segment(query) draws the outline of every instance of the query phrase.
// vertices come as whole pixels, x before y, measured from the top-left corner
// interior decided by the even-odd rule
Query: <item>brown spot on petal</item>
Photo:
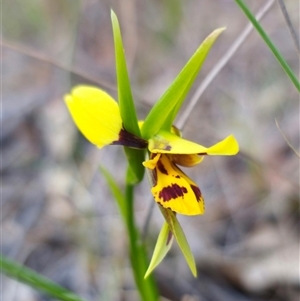
[[[158,161],[157,163],[157,167],[161,173],[166,174],[164,175],[168,175],[168,173],[163,164],[161,161]]]
[[[183,197],[186,192],[187,194],[187,190],[186,187],[182,186],[181,188],[180,186],[176,184],[171,184],[173,185],[165,187],[160,191],[159,196],[159,198],[163,199],[164,202],[169,201],[172,199],[175,199],[179,197]]]
[[[202,195],[200,190],[197,186],[193,185],[190,185],[195,195],[198,202],[201,201],[201,195]]]

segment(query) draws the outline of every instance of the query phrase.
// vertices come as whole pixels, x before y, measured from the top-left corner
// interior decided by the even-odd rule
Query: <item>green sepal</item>
[[[113,32],[115,49],[116,69],[117,80],[118,88],[118,99],[120,110],[121,115],[124,127],[127,131],[135,135],[140,137],[140,130],[138,125],[138,121],[133,99],[131,89],[126,63],[123,44],[118,20],[116,14],[111,10],[111,16]]]
[[[221,28],[214,31],[206,38],[193,55],[170,86],[153,107],[146,118],[141,129],[142,137],[147,140],[152,136],[162,129],[169,131],[185,98],[197,76],[202,66],[209,51],[219,35],[226,28]]]
[[[133,134],[139,137],[141,137],[140,129],[139,129],[137,116],[132,95],[128,72],[127,69],[123,45],[119,23],[117,17],[113,11],[111,11],[111,16],[115,48],[116,70],[118,89],[118,99],[120,110],[120,112],[124,127],[128,132]],[[144,168],[142,164],[144,156],[143,153],[133,149],[125,148],[125,151],[131,171],[132,176],[127,180],[132,184],[138,183],[142,180],[144,173]]]
[[[159,206],[160,209],[170,230],[173,234],[181,250],[190,269],[194,277],[198,276],[197,275],[197,271],[194,257],[192,253],[184,233],[176,217],[176,215],[172,210]]]
[[[171,248],[174,236],[170,230],[169,225],[165,222],[159,234],[153,253],[149,266],[145,274],[144,278],[147,278],[150,274],[160,263],[166,255],[170,249]]]

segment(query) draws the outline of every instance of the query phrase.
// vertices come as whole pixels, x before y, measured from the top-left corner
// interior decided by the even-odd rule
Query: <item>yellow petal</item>
[[[161,155],[159,154],[155,154],[155,156],[152,155],[154,154],[151,154],[152,158],[148,160],[143,162],[142,164],[146,167],[152,170],[155,168],[158,161]]]
[[[160,159],[157,163],[155,168],[157,178],[156,185],[152,187],[151,191],[156,201],[165,208],[168,208],[175,212],[186,215],[195,215],[204,213],[204,201],[200,191],[196,184],[185,175],[176,165],[172,163],[167,155],[161,155]]]
[[[238,143],[234,136],[232,135],[230,135],[223,140],[212,146],[207,149],[207,154],[210,155],[234,155],[238,153],[239,149]]]
[[[193,154],[224,155],[235,155],[239,149],[238,144],[236,140],[232,134],[220,142],[208,148],[198,144],[181,138],[176,135],[166,131],[160,131],[149,140],[148,150],[153,153],[178,154]]]
[[[190,141],[183,139],[175,134],[165,131],[160,131],[149,140],[148,148],[150,152],[155,153],[179,154],[189,154],[206,153],[207,149],[206,147],[200,145]]]
[[[191,154],[187,155],[183,154],[172,154],[171,157],[172,161],[176,164],[186,167],[191,167],[196,165],[200,163],[204,158],[204,156],[200,156],[196,154]]]
[[[98,88],[86,86],[79,86],[72,89],[71,94],[65,95],[65,101],[75,123],[84,136],[92,143],[96,145],[100,148],[111,143],[119,139],[119,133],[122,128],[122,122],[118,105],[115,100],[106,93]]]

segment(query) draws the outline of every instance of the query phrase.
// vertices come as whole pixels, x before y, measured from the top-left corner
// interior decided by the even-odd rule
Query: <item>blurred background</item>
[[[227,27],[212,49],[187,100],[187,104],[208,73],[231,46],[249,22],[233,0],[80,0],[16,0],[2,2],[2,118],[1,143],[2,163],[1,216],[2,228],[1,251],[7,256],[25,265],[89,300],[139,301],[128,259],[126,233],[115,202],[97,166],[105,166],[113,175],[120,187],[124,187],[126,164],[122,148],[113,146],[99,150],[87,142],[74,126],[62,98],[73,86],[81,83],[95,85],[106,90],[117,99],[113,42],[110,15],[111,7],[119,18],[138,116],[142,120],[206,36],[218,27]],[[293,301],[299,300],[299,159],[286,142],[284,137],[299,150],[299,94],[257,32],[253,31],[205,91],[182,128],[185,138],[208,146],[233,133],[239,142],[241,152],[235,157],[207,157],[198,167],[184,170],[199,185],[206,200],[206,215],[193,217],[179,216],[179,220],[187,237],[197,262],[198,278],[193,278],[176,243],[154,274],[163,300],[182,301]],[[299,74],[299,57],[278,3],[275,2],[260,22],[296,74]],[[27,286],[2,276],[2,297],[4,301],[38,301],[51,299]],[[140,230],[144,231],[146,217],[152,202],[148,182],[145,178],[136,191],[135,214]],[[156,205],[148,229],[144,234],[150,259],[163,219]],[[299,29],[299,0],[286,1],[288,13],[295,29]],[[253,12],[257,12],[267,1],[246,1]]]

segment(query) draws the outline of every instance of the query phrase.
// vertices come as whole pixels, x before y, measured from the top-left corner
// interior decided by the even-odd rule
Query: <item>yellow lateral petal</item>
[[[154,154],[156,155],[152,158],[148,160],[143,162],[142,164],[147,168],[153,170],[155,168],[158,161],[161,155],[159,154]],[[153,154],[150,155],[153,156]]]
[[[191,167],[196,165],[200,163],[204,158],[204,156],[200,156],[196,154],[191,154],[187,155],[183,154],[173,154],[171,155],[170,155],[173,162],[176,164],[186,167]]]
[[[234,136],[232,135],[230,135],[223,140],[212,146],[207,149],[207,154],[210,155],[234,155],[238,153],[239,149],[238,143]]]
[[[100,148],[111,143],[119,139],[119,133],[122,128],[122,122],[118,105],[115,100],[106,93],[98,88],[87,86],[79,86],[72,89],[71,94],[65,95],[65,101],[75,123],[84,136],[92,143],[96,145]]]
[[[208,148],[193,142],[181,138],[176,135],[166,131],[160,131],[149,140],[148,150],[153,153],[178,154],[197,154],[220,155],[234,155],[238,153],[239,149],[238,143],[232,134],[223,140],[212,146]]]
[[[186,176],[176,165],[172,163],[167,155],[161,155],[160,159],[157,163],[156,168],[157,181],[155,186],[152,187],[151,191],[157,203],[161,204],[164,208],[168,208],[175,212],[186,215],[195,215],[204,213],[204,201],[202,196],[200,190],[195,183]]]
[[[148,147],[149,151],[155,153],[178,154],[191,154],[206,153],[207,149],[206,147],[200,145],[190,141],[183,139],[175,134],[165,131],[160,131],[150,139]]]

